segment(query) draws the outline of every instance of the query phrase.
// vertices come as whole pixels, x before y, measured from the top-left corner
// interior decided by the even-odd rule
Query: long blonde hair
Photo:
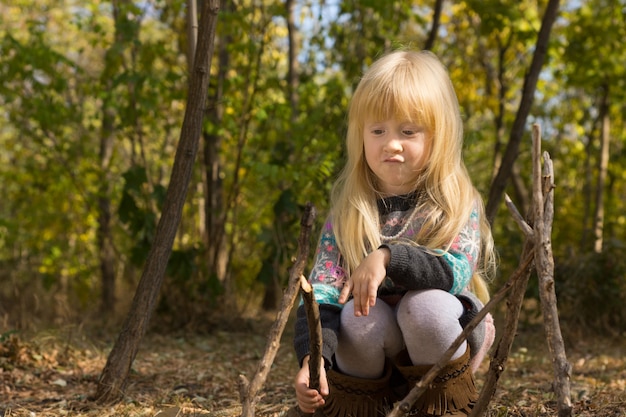
[[[376,61],[362,77],[353,95],[348,114],[348,127],[346,139],[347,161],[333,187],[331,199],[332,207],[331,212],[336,239],[345,261],[346,272],[350,274],[368,253],[381,245],[379,218],[376,202],[381,195],[378,189],[376,177],[366,163],[363,147],[363,127],[366,119],[384,120],[390,118],[412,121],[426,127],[430,135],[430,155],[424,171],[415,186],[421,190],[420,211],[425,212],[425,222],[413,242],[431,249],[447,249],[467,222],[473,209],[478,209],[481,221],[481,249],[482,265],[472,279],[471,287],[484,302],[489,298],[484,276],[494,263],[494,251],[490,227],[485,219],[482,201],[471,181],[462,159],[463,127],[457,97],[446,69],[433,53],[400,50],[389,53]]]

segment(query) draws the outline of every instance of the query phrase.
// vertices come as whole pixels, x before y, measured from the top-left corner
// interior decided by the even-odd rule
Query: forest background
[[[161,331],[185,329],[201,332],[278,307],[295,254],[302,206],[311,201],[317,209],[317,230],[327,211],[330,186],[342,164],[346,106],[362,71],[379,55],[398,46],[433,50],[448,68],[459,98],[466,127],[465,160],[473,180],[487,203],[500,260],[499,273],[491,287],[498,289],[518,264],[524,238],[493,187],[509,142],[547,1],[509,0],[425,1],[354,1],[241,0],[221,2],[200,152],[152,325]],[[115,332],[126,314],[152,242],[172,167],[187,97],[191,31],[185,0],[102,1],[2,0],[0,12],[0,338],[21,331],[77,325]],[[531,199],[530,125],[537,122],[542,128],[543,144],[555,163],[555,215],[552,242],[559,309],[566,338],[592,334],[618,338],[626,333],[626,166],[626,47],[626,3],[622,0],[563,1],[552,30],[529,116],[505,185],[516,206],[525,214]],[[537,284],[531,279],[526,318],[536,317]]]

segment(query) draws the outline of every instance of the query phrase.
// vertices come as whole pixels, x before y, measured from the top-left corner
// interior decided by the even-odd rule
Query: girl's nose
[[[384,148],[385,151],[389,153],[400,153],[402,150],[402,145],[400,140],[396,138],[390,138],[390,139],[386,141]]]

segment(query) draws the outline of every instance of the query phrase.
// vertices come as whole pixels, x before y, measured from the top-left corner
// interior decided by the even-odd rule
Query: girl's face
[[[400,195],[409,193],[414,190],[419,177],[425,168],[430,151],[431,139],[426,127],[413,122],[390,119],[381,121],[366,119],[364,126],[364,151],[367,164],[378,179],[380,191],[386,195]]]

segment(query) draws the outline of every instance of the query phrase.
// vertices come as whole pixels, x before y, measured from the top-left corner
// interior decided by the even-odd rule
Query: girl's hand
[[[347,302],[351,292],[354,300],[354,313],[356,317],[369,315],[369,308],[376,303],[378,289],[386,277],[386,268],[390,260],[391,255],[389,249],[385,248],[380,248],[370,253],[353,272],[340,293],[339,302],[343,304]]]
[[[310,383],[309,360],[308,355],[304,360],[301,368],[296,375],[294,386],[295,386],[297,403],[300,409],[303,413],[314,413],[316,409],[324,405],[325,403],[324,397],[329,394],[329,390],[325,370],[323,366],[320,367],[320,391],[309,388]]]

